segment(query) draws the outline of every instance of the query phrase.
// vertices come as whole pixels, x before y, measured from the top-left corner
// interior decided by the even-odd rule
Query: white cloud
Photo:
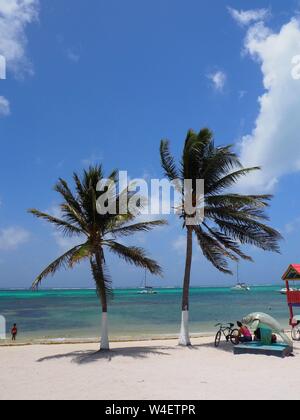
[[[8,100],[5,97],[1,96],[0,97],[0,117],[5,117],[10,115],[10,104]]]
[[[19,227],[11,227],[0,230],[0,250],[15,250],[21,245],[29,241],[30,233],[24,229]]]
[[[81,164],[85,167],[87,167],[95,165],[101,163],[102,159],[103,159],[101,155],[93,154],[90,155],[90,156],[84,159],[82,159]]]
[[[80,60],[80,54],[77,53],[70,49],[67,52],[67,58],[71,61],[75,63],[78,63]]]
[[[241,183],[243,190],[262,192],[268,192],[273,190],[280,178],[286,175],[300,171],[300,81],[292,77],[292,61],[294,57],[300,54],[300,25],[298,20],[292,19],[289,23],[285,24],[277,33],[273,32],[261,22],[249,27],[245,42],[245,49],[251,57],[260,64],[263,77],[264,94],[258,98],[259,106],[259,113],[252,132],[248,135],[244,136],[240,145],[241,149],[241,161],[246,166],[261,166],[263,170],[244,179]]]
[[[0,54],[4,56],[6,60],[8,69],[10,69],[18,76],[22,75],[25,73],[32,73],[32,67],[26,53],[27,41],[25,30],[27,26],[38,18],[39,0],[0,0]]]
[[[186,252],[187,241],[186,236],[182,235],[181,235],[174,241],[173,245],[173,249],[179,253]]]
[[[83,237],[65,237],[61,234],[58,232],[54,232],[53,237],[54,235],[55,241],[62,252],[65,252],[75,247],[76,246],[86,242],[86,239]]]
[[[212,73],[207,76],[210,81],[211,79],[212,84],[216,91],[221,92],[222,92],[225,86],[227,79],[227,78],[226,74],[222,71],[219,70],[214,73]]]
[[[267,9],[263,9],[243,10],[239,11],[233,8],[229,7],[228,6],[228,10],[231,15],[236,22],[243,26],[246,26],[258,21],[263,21],[269,17],[270,13],[271,12]]]
[[[300,226],[300,216],[289,223],[286,224],[284,228],[284,232],[282,233],[289,235],[289,234],[293,234],[294,232],[299,230]]]
[[[242,91],[239,91],[239,99],[244,99],[245,97],[248,93],[248,92],[244,90],[240,90]]]

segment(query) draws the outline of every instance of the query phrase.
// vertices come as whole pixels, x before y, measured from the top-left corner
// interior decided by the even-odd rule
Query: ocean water
[[[98,297],[94,290],[45,290],[36,292],[28,291],[0,290],[0,314],[6,318],[8,331],[15,321],[19,329],[19,340],[51,339],[68,338],[95,338],[100,336],[101,311]],[[109,321],[110,335],[111,339],[146,338],[173,335],[178,334],[181,317],[181,289],[157,289],[157,295],[140,295],[139,290],[128,289],[114,291],[114,297],[109,306]],[[289,314],[285,296],[279,294],[280,286],[277,287],[257,287],[248,292],[235,292],[227,288],[197,288],[191,289],[190,325],[192,333],[201,333],[214,332],[216,322],[235,322],[252,311],[259,311],[268,313],[280,321],[287,328]]]

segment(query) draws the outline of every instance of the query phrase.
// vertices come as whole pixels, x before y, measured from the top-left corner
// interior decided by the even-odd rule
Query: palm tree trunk
[[[101,276],[100,285],[99,289],[102,309],[101,335],[101,339],[100,348],[101,351],[108,351],[109,349],[108,325],[108,318],[107,314],[108,310],[107,299],[104,281],[103,264],[103,260],[102,256],[100,252],[96,252],[96,260],[99,270],[102,274]]]
[[[183,287],[182,306],[182,319],[181,330],[180,334],[179,345],[186,346],[190,346],[191,344],[189,332],[189,297],[190,281],[192,261],[193,247],[193,231],[191,226],[187,226],[187,242],[186,261],[185,274]]]

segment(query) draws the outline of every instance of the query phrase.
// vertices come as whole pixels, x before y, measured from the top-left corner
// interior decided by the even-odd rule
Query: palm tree
[[[123,214],[112,214],[108,211],[99,211],[97,206],[99,197],[107,191],[99,192],[97,188],[98,183],[104,180],[102,166],[95,166],[84,172],[81,178],[75,172],[73,176],[75,184],[75,193],[72,192],[65,180],[60,178],[54,189],[62,196],[63,201],[60,207],[61,217],[55,217],[35,209],[28,210],[31,214],[52,224],[63,234],[68,237],[79,236],[81,243],[63,254],[48,266],[35,280],[32,287],[37,289],[43,280],[50,275],[54,275],[60,268],[72,268],[77,264],[85,260],[89,261],[93,278],[95,282],[98,295],[101,301],[102,309],[101,350],[109,350],[109,344],[107,322],[108,300],[111,291],[111,283],[106,264],[104,249],[107,249],[128,263],[147,270],[152,274],[161,275],[162,271],[157,262],[149,258],[144,250],[138,247],[126,246],[118,242],[116,238],[127,237],[138,232],[147,232],[156,227],[164,225],[166,222],[160,220],[147,222],[133,223],[137,215],[129,213]],[[119,209],[120,200],[125,196],[125,190],[115,195],[114,202]],[[117,185],[117,173],[115,170],[108,178],[112,185]],[[127,201],[132,196],[126,191]]]
[[[260,169],[256,167],[252,168],[243,168],[232,146],[220,147],[215,146],[212,132],[206,128],[197,133],[191,130],[188,132],[183,151],[181,163],[178,169],[175,159],[170,152],[169,140],[161,141],[160,151],[162,166],[166,176],[179,187],[182,201],[179,211],[187,237],[186,265],[183,285],[182,306],[182,322],[180,338],[180,344],[186,346],[190,345],[190,339],[188,327],[189,309],[189,294],[193,249],[193,239],[195,235],[204,256],[222,273],[232,274],[228,264],[229,260],[237,261],[240,259],[252,261],[251,257],[245,254],[241,249],[241,245],[248,244],[266,251],[280,252],[278,244],[281,236],[278,232],[265,224],[267,218],[265,211],[272,196],[268,195],[242,195],[231,192],[234,186],[240,178]],[[188,223],[191,215],[186,212],[184,204],[185,198],[189,195],[193,198],[193,208],[199,209],[205,201],[204,212],[204,219],[196,224]],[[197,196],[195,188],[196,180],[204,179],[204,195],[201,199]],[[192,180],[190,191],[186,191],[184,180]]]

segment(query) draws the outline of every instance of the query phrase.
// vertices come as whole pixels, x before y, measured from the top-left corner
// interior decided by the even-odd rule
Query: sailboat
[[[145,270],[144,284],[141,291],[138,292],[138,294],[143,294],[143,295],[147,294],[148,295],[152,295],[157,294],[153,287],[147,285],[147,270]]]
[[[241,283],[239,279],[239,262],[237,265],[237,281],[236,285],[231,288],[232,291],[249,291],[251,290],[249,286],[245,283]]]

